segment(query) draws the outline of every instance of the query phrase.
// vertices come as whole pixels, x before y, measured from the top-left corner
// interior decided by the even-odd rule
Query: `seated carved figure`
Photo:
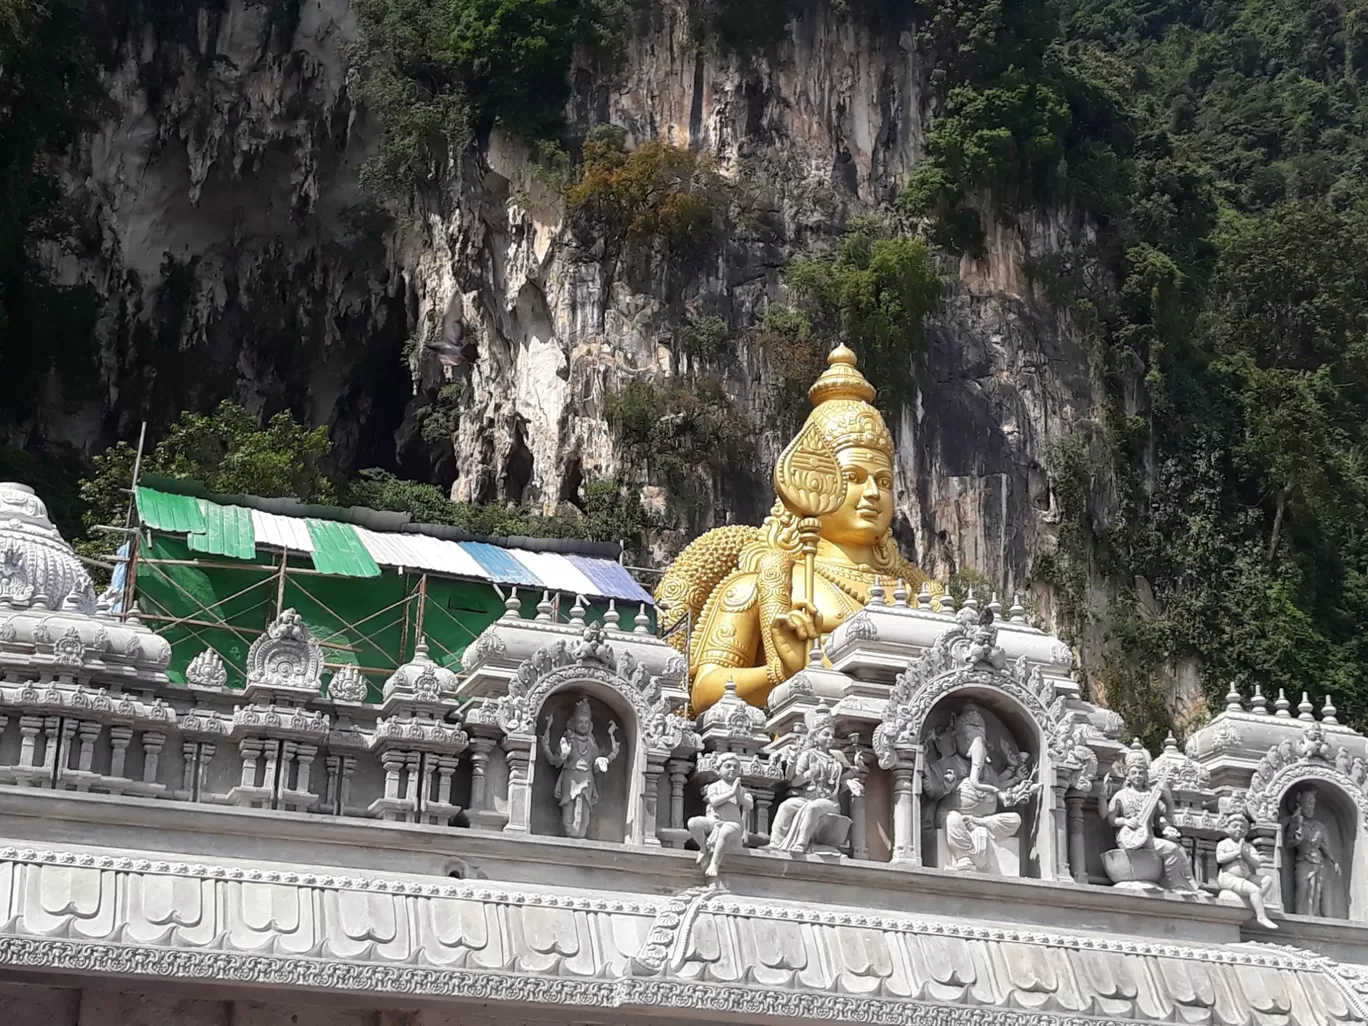
[[[1266,903],[1272,894],[1274,883],[1273,876],[1262,868],[1262,861],[1255,847],[1246,840],[1250,822],[1242,812],[1232,817],[1229,826],[1230,835],[1217,843],[1216,854],[1218,870],[1217,882],[1221,888],[1220,897],[1232,896],[1249,905],[1259,923],[1267,929],[1278,929],[1267,916]]]
[[[891,533],[893,514],[893,440],[878,410],[871,403],[876,391],[857,369],[854,354],[842,345],[829,355],[828,368],[808,392],[814,406],[804,428],[780,461],[797,483],[786,490],[776,467],[776,486],[780,496],[763,527],[729,526],[710,531],[688,546],[664,576],[656,592],[666,629],[691,616],[692,636],[674,635],[674,643],[688,656],[693,710],[697,714],[717,701],[730,677],[739,696],[762,708],[771,690],[806,666],[813,641],[824,637],[868,603],[870,589],[880,577],[891,592],[898,579],[915,591],[925,576],[899,554]],[[801,535],[819,522],[815,558],[802,554]],[[825,512],[818,516],[795,500],[795,493],[820,496]]]
[[[1117,848],[1104,853],[1104,867],[1116,886],[1123,887],[1157,885],[1166,890],[1194,895],[1198,892],[1187,855],[1179,843],[1180,836],[1170,819],[1170,801],[1163,788],[1149,780],[1150,755],[1135,741],[1125,757],[1125,784],[1110,801],[1108,808],[1108,821],[1117,831]]]
[[[843,783],[852,795],[859,796],[864,792],[855,770],[843,753],[834,748],[834,722],[830,709],[820,706],[807,715],[807,730],[786,768],[790,787],[789,795],[777,809],[771,831],[770,849],[806,854],[815,848],[833,849],[844,843],[850,820],[840,814],[839,795]]]
[[[1021,870],[1019,852],[1005,843],[1019,833],[1023,817],[1017,812],[998,810],[1024,804],[1039,787],[1026,776],[1027,757],[1005,738],[998,739],[1004,768],[1001,774],[992,767],[988,758],[987,727],[982,710],[971,704],[957,714],[948,728],[936,737],[935,746],[941,755],[930,762],[924,774],[923,791],[934,802],[933,823],[943,834],[945,849],[950,861],[943,868],[1017,876]]]

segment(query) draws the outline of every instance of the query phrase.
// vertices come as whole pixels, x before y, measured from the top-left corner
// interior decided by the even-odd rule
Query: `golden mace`
[[[792,607],[806,607],[820,636],[821,626],[815,600],[815,560],[822,518],[839,510],[845,499],[842,471],[835,454],[815,424],[808,422],[781,454],[774,468],[774,483],[777,494],[786,507],[799,518],[798,525],[800,548],[805,561],[802,594],[793,596]]]

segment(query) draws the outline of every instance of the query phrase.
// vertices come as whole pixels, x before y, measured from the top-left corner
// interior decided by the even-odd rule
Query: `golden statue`
[[[892,437],[872,401],[876,391],[857,369],[854,353],[840,345],[828,356],[828,367],[808,391],[814,408],[775,466],[776,503],[762,527],[728,526],[709,531],[687,547],[662,578],[655,594],[666,630],[690,616],[693,625],[688,637],[676,630],[671,642],[688,656],[692,710],[698,714],[719,699],[729,678],[735,681],[736,692],[749,703],[763,708],[772,689],[807,665],[812,646],[869,603],[871,587],[880,579],[888,597],[900,582],[915,592],[926,578],[899,554],[890,530],[894,514]]]

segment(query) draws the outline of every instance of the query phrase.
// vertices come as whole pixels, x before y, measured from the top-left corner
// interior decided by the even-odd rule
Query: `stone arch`
[[[1285,909],[1290,912],[1296,910],[1295,871],[1285,832],[1292,796],[1310,787],[1324,799],[1318,807],[1324,811],[1319,818],[1326,822],[1343,876],[1335,874],[1326,883],[1334,914],[1355,921],[1368,921],[1368,876],[1355,865],[1368,844],[1368,798],[1363,785],[1324,758],[1311,756],[1283,764],[1269,776],[1257,771],[1245,799],[1247,813],[1274,838],[1274,863]],[[1275,747],[1269,758],[1279,754]]]

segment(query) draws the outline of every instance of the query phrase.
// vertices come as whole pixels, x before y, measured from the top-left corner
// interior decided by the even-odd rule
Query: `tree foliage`
[[[881,383],[879,402],[891,417],[901,405],[906,374],[921,341],[923,321],[939,300],[942,284],[928,244],[922,238],[895,233],[874,219],[853,220],[831,255],[797,259],[787,268],[786,281],[796,301],[796,308],[772,310],[759,340],[774,361],[787,390],[804,380],[810,383],[814,351],[818,368],[826,351],[842,341],[857,353],[865,375]]]
[[[142,472],[197,481],[213,493],[248,494],[265,497],[288,496],[311,502],[327,503],[335,498],[334,486],[322,469],[332,450],[326,427],[304,428],[286,412],[278,413],[263,425],[256,416],[226,399],[212,414],[183,413],[164,438],[143,455]],[[92,473],[82,481],[81,494],[87,506],[85,524],[123,524],[136,453],[127,442],[119,442],[93,458]]]
[[[571,61],[577,52],[611,62],[609,42],[625,27],[626,4],[617,0],[354,0],[360,38],[353,55],[365,101],[381,121],[384,132],[380,151],[366,169],[367,184],[381,193],[399,193],[441,174],[476,135],[498,125],[534,140],[556,137],[563,126],[563,111],[569,95]]]
[[[929,158],[914,174],[902,199],[907,208],[931,219],[939,241],[973,250],[979,210],[993,209],[1007,220],[1030,204],[1063,202],[1088,215],[1095,231],[1032,263],[1037,288],[1070,311],[1095,348],[1107,398],[1101,433],[1069,440],[1050,455],[1052,485],[1062,512],[1059,552],[1038,560],[1037,572],[1072,597],[1073,627],[1080,630],[1095,612],[1087,598],[1099,582],[1110,592],[1106,660],[1092,670],[1114,706],[1162,730],[1164,679],[1182,659],[1196,660],[1213,699],[1230,685],[1327,691],[1356,718],[1368,715],[1368,682],[1360,625],[1368,612],[1368,571],[1361,519],[1365,490],[1368,311],[1368,199],[1366,5],[1360,0],[1252,0],[1234,5],[1211,0],[1071,0],[1020,38],[997,29],[1009,4],[945,4],[935,34],[942,52],[954,55],[940,84],[945,114],[928,139]],[[1042,120],[1039,105],[987,102],[995,91],[1055,96]]]

